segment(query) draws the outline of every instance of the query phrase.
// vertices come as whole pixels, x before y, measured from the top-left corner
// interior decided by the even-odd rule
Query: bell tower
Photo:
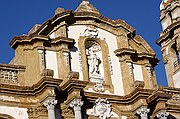
[[[155,42],[162,47],[161,48],[161,49],[164,61],[166,72],[167,77],[168,81],[168,86],[178,88],[180,88],[180,0],[162,0],[162,2],[160,6],[160,21],[162,25],[162,30],[163,30],[160,34],[160,38]]]

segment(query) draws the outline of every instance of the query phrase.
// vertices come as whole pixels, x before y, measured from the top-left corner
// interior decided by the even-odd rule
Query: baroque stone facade
[[[82,1],[75,11],[68,10],[66,11],[62,8],[57,9],[54,16],[41,25],[36,25],[29,31],[28,35],[19,36],[14,37],[10,42],[10,46],[14,49],[16,54],[9,64],[0,64],[0,118],[5,119],[158,119],[180,119],[180,70],[179,59],[180,43],[179,32],[180,27],[179,10],[180,5],[179,0],[164,0],[161,4],[161,22],[163,27],[163,31],[156,43],[161,46],[168,79],[168,83],[169,87],[158,86],[156,79],[154,68],[158,62],[156,54],[153,50],[143,38],[135,33],[135,29],[122,20],[112,20],[101,15],[99,11],[87,0]]]

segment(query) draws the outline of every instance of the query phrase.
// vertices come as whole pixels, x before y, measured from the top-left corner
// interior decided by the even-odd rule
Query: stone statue
[[[98,49],[98,48],[97,44],[93,44],[91,48],[90,46],[86,51],[88,61],[89,69],[89,73],[92,74],[100,74],[99,66],[101,63],[101,59],[100,58],[96,53]]]

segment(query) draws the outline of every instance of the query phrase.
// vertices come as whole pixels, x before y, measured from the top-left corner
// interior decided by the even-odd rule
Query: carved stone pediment
[[[95,102],[94,107],[93,105],[93,109],[88,110],[87,113],[88,115],[92,115],[100,118],[101,119],[106,119],[111,117],[112,115],[112,110],[111,105],[109,101],[106,100],[108,99],[104,99],[98,98]]]

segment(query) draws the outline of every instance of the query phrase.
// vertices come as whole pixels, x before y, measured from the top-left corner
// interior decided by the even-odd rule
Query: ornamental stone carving
[[[96,42],[90,41],[92,44],[91,46],[86,49],[87,56],[89,67],[89,73],[92,74],[100,74],[99,66],[101,62],[101,60],[99,56],[98,57],[97,52],[101,50],[97,43]]]
[[[74,109],[76,111],[77,110],[81,110],[81,106],[83,105],[83,101],[82,101],[79,99],[75,99],[70,103],[70,107]]]
[[[99,31],[95,28],[93,28],[87,27],[82,34],[79,35],[83,36],[87,36],[91,38],[99,38]]]
[[[100,118],[101,119],[106,119],[111,117],[112,115],[112,110],[111,105],[107,99],[102,99],[100,98],[96,100],[94,105],[92,110],[91,108],[87,113],[89,115],[93,115]]]
[[[167,112],[161,112],[159,113],[155,116],[159,119],[168,119],[169,113]]]
[[[81,72],[82,70],[82,60],[81,53],[82,52],[78,51],[79,56],[78,57],[79,61],[79,65]]]
[[[18,83],[18,76],[17,78],[18,71],[14,70],[12,70],[6,69],[8,70],[4,69],[0,69],[0,82],[9,83]]]
[[[38,107],[32,107],[28,108],[27,112],[29,116],[29,118],[37,118],[39,116],[43,115],[47,115],[47,109],[45,107],[41,106],[36,106]]]
[[[146,108],[148,107],[143,106],[139,108],[136,112],[141,118],[142,119],[148,119],[148,114],[150,111],[151,110]]]
[[[48,99],[43,103],[46,108],[47,106],[48,111],[50,109],[54,109],[56,104],[57,104],[57,100],[53,99]]]
[[[110,68],[110,74],[113,75],[113,68],[111,58],[109,54],[108,57]]]
[[[73,110],[69,108],[66,104],[62,103],[61,106],[61,115],[64,119],[65,117],[68,118],[74,118]]]
[[[174,94],[171,99],[166,102],[169,104],[173,104],[180,105],[180,94]]]
[[[96,85],[94,85],[94,89],[95,91],[100,93],[104,92],[104,87],[102,83],[96,83]]]

